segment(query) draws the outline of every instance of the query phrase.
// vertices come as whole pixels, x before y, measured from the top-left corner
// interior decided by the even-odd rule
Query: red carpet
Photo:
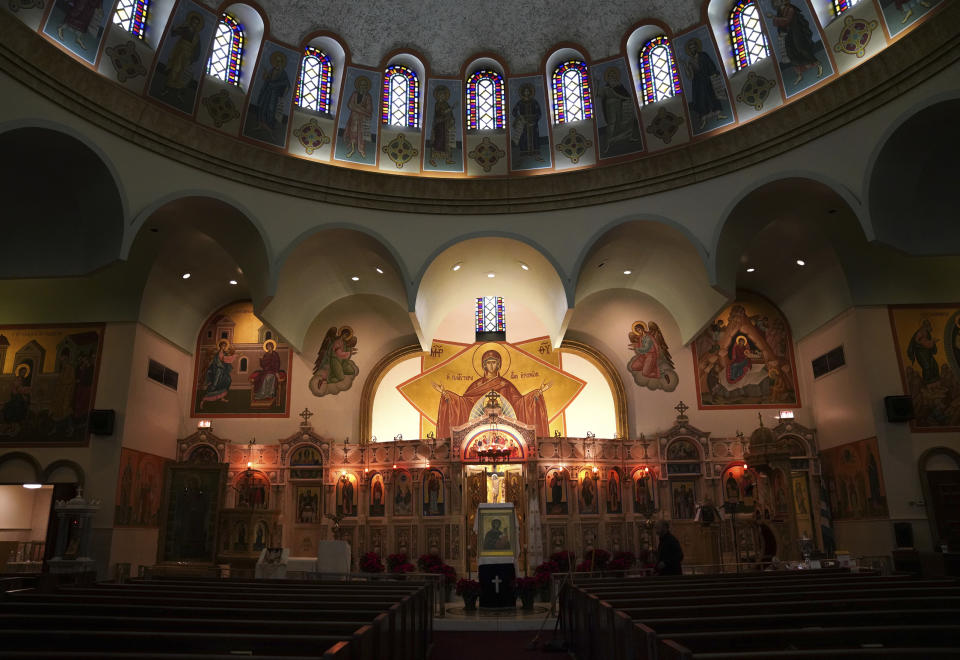
[[[565,652],[544,653],[538,650],[525,650],[528,644],[536,634],[536,631],[510,631],[506,632],[490,631],[435,631],[433,651],[429,660],[522,660],[527,659],[546,660],[550,658],[565,659],[571,657]],[[543,632],[539,640],[538,646],[552,638],[552,629]]]

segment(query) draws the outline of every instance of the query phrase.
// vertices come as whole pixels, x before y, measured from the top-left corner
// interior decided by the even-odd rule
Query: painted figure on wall
[[[252,138],[261,140],[282,148],[285,142],[291,89],[291,81],[296,75],[295,69],[287,66],[293,56],[273,44],[267,44],[260,66],[262,73],[255,81],[244,127],[244,134]]]
[[[443,476],[436,470],[429,470],[424,474],[423,495],[423,514],[426,516],[435,516],[444,515],[444,510],[445,506],[444,497]]]
[[[456,143],[455,119],[452,107],[449,102],[450,96],[450,88],[440,85],[434,93],[435,102],[430,143],[430,165],[436,167],[439,161],[449,164],[454,164],[453,153]]]
[[[694,356],[697,367],[697,387],[701,408],[737,405],[773,406],[777,405],[798,406],[796,375],[789,329],[781,312],[761,298],[744,295],[720,315],[693,343]]]
[[[348,517],[356,516],[355,499],[355,483],[356,477],[351,474],[342,474],[337,482],[336,505],[337,514],[341,516]]]
[[[724,497],[725,501],[736,502],[740,500],[740,490],[738,482],[732,470],[728,471],[727,476],[724,482]]]
[[[158,65],[157,76],[162,79],[158,93],[160,98],[167,100],[188,113],[193,106],[192,99],[198,85],[199,63],[206,41],[205,21],[203,15],[196,11],[190,11],[183,22],[175,26],[168,35],[167,40],[176,39],[167,59]]]
[[[409,473],[405,472],[401,472],[396,477],[396,482],[394,496],[394,515],[403,516],[409,516],[413,514],[411,481]]]
[[[319,496],[315,488],[297,488],[297,511],[296,522],[300,524],[309,524],[318,522],[319,510]]]
[[[688,91],[689,97],[689,107],[697,123],[696,129],[701,132],[706,126],[707,122],[713,119],[724,120],[729,118],[722,113],[723,107],[714,86],[714,77],[720,77],[720,72],[712,58],[703,49],[701,40],[693,37],[686,45],[686,53],[688,57],[684,62],[686,73],[692,82],[692,88]]]
[[[281,385],[286,379],[286,373],[281,367],[282,363],[279,355],[276,350],[276,341],[269,339],[263,343],[263,354],[260,358],[260,368],[250,375],[250,379],[253,385],[252,396],[253,401],[265,401],[272,402],[278,397]]]
[[[31,366],[26,363],[19,363],[14,370],[14,378],[9,399],[3,406],[3,419],[6,424],[15,424],[23,421],[27,416],[30,404],[31,389],[30,380]]]
[[[622,512],[620,481],[620,476],[618,472],[611,470],[608,475],[607,484],[606,513],[611,514],[618,514]]]
[[[370,122],[373,115],[373,101],[369,90],[371,85],[370,79],[365,76],[359,76],[355,82],[354,92],[350,95],[347,105],[349,113],[344,137],[350,146],[344,157],[349,158],[358,152],[361,159],[365,159],[367,155],[367,146],[370,135]]]
[[[371,478],[370,495],[369,515],[375,517],[383,516],[385,512],[385,493],[383,476],[378,473]]]
[[[159,523],[159,516],[162,499],[162,475],[164,467],[168,460],[159,456],[122,448],[120,462],[120,478],[118,482],[114,522],[114,526],[129,526],[156,527]]]
[[[694,482],[672,482],[673,508],[673,519],[693,519],[696,512],[696,508],[694,488]]]
[[[877,438],[870,438],[821,451],[821,461],[825,483],[831,496],[830,503],[833,520],[858,520],[874,518],[884,518],[889,515],[884,482],[878,456]]]
[[[630,90],[622,83],[620,67],[611,64],[602,73],[603,84],[598,88],[596,97],[602,120],[605,124],[600,130],[600,157],[609,157],[631,152],[640,148],[641,136],[635,110],[634,100]]]
[[[297,448],[292,455],[290,461],[291,470],[290,471],[290,479],[316,479],[320,478],[322,472],[320,468],[322,464],[321,456],[316,447],[307,445]]]
[[[648,470],[637,470],[634,481],[634,512],[644,514],[652,513],[654,509],[653,488],[653,480]]]
[[[69,28],[73,35],[77,44],[82,49],[86,51],[88,47],[83,38],[91,29],[91,25],[97,12],[102,13],[102,0],[71,0],[66,3],[66,12],[62,21],[56,30],[61,41],[66,41],[65,29]],[[95,37],[100,35],[98,29]],[[99,27],[95,25],[95,30]]]
[[[205,404],[212,401],[228,401],[228,395],[232,381],[231,373],[235,356],[227,340],[221,340],[218,344],[217,350],[212,356],[205,372],[202,388],[203,394],[198,408],[203,409]]]
[[[893,37],[910,24],[914,22],[929,11],[933,6],[939,4],[940,0],[881,0],[881,5],[885,21]]]
[[[532,158],[537,161],[544,161],[540,153],[540,140],[539,123],[542,115],[542,111],[539,103],[535,97],[535,91],[532,84],[526,83],[520,87],[520,97],[513,107],[511,114],[513,118],[511,130],[511,140],[521,155]]]
[[[767,14],[777,29],[790,65],[796,75],[793,85],[800,84],[805,71],[815,67],[817,71],[817,79],[823,76],[823,66],[816,54],[816,48],[813,38],[813,31],[807,19],[797,6],[787,0],[772,0],[776,15]]]
[[[317,396],[323,396],[329,394],[336,394],[350,388],[359,371],[358,367],[351,357],[357,353],[357,339],[350,326],[343,326],[338,330],[335,325],[328,329],[315,361],[313,374],[309,386],[312,393]]]
[[[549,437],[549,420],[543,395],[551,386],[551,382],[545,382],[523,396],[514,384],[500,375],[503,360],[501,354],[496,350],[492,349],[484,352],[481,359],[483,375],[472,383],[461,396],[446,388],[440,383],[434,381],[433,386],[441,395],[437,415],[437,438],[451,438],[451,428],[467,422],[477,402],[491,392],[495,392],[511,406],[518,421],[535,426],[537,437]]]
[[[891,306],[890,311],[891,324],[896,341],[898,361],[905,394],[911,396],[914,416],[909,422],[913,431],[960,431],[960,308],[956,305],[938,305],[934,306]]]
[[[552,515],[565,515],[568,511],[564,474],[561,470],[553,470],[546,476],[546,482],[548,490],[547,495],[547,514]]]
[[[653,390],[674,391],[678,384],[678,379],[668,347],[659,326],[654,322],[645,323],[640,320],[633,324],[632,329],[628,334],[629,348],[633,350],[634,356],[628,364],[628,369],[632,374],[637,385]]]
[[[594,514],[598,513],[598,504],[597,481],[593,473],[585,470],[580,474],[579,503],[578,501],[580,514]]]

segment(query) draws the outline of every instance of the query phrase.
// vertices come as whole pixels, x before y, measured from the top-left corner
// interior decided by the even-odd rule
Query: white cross
[[[499,594],[499,589],[500,585],[503,581],[499,576],[498,574],[494,579],[490,580],[495,586],[495,593]]]

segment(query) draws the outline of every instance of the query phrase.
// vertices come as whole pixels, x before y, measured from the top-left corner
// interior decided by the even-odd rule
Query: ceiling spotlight
[[[230,279],[228,283],[231,285],[237,285],[238,281],[234,279]]]
[[[376,267],[375,269],[378,274],[384,274],[384,272],[380,267]]]
[[[25,483],[21,486],[26,489],[39,489],[43,486],[42,485],[37,483]]]
[[[805,266],[805,261],[802,259],[797,259],[795,263],[799,266]]]
[[[520,262],[520,266],[522,270],[527,271],[529,270],[529,266],[526,264],[522,262]]]
[[[487,275],[488,278],[493,278],[495,277],[495,273],[491,272],[490,271]]]
[[[756,268],[754,267],[750,267],[746,269],[747,274],[748,273],[752,273],[756,271]]]
[[[351,280],[357,282],[355,281],[359,281],[360,278],[356,275],[351,277]]]
[[[456,272],[456,271],[460,270],[462,266],[462,262],[456,262],[452,267],[452,271]]]
[[[181,274],[181,278],[185,280],[190,278],[191,276],[192,275],[188,272]]]
[[[623,271],[624,276],[625,275],[631,275],[633,270],[627,269]]]

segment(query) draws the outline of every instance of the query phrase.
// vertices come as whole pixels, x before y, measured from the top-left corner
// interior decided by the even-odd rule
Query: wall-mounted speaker
[[[99,410],[91,410],[89,421],[89,426],[91,434],[106,436],[113,435],[115,420],[115,411],[111,409]]]
[[[897,395],[895,396],[888,396],[884,398],[887,421],[895,423],[906,422],[914,418],[914,411],[912,401],[912,397],[908,395]]]

